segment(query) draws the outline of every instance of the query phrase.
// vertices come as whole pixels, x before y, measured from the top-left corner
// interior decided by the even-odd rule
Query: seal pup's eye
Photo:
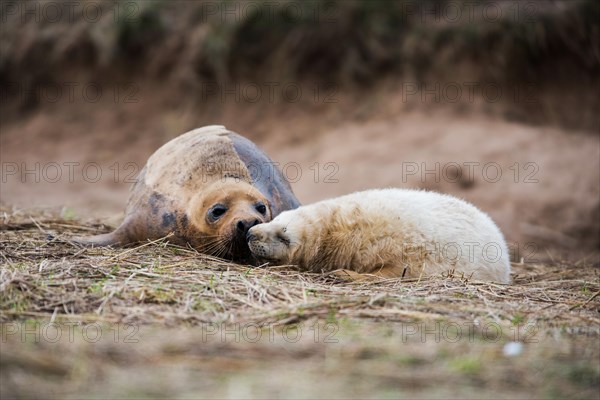
[[[255,209],[261,214],[266,214],[267,209],[265,204],[262,203],[258,203],[255,205]]]
[[[277,240],[278,240],[287,246],[291,245],[290,244],[290,240],[285,236],[281,233],[277,233]]]
[[[217,220],[226,213],[227,209],[226,207],[220,204],[217,204],[210,208],[207,215],[207,218],[212,221],[216,221]]]

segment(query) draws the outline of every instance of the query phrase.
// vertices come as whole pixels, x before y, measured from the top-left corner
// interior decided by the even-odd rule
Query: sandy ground
[[[64,208],[64,213],[90,219],[100,219],[114,225],[119,222],[127,200],[129,187],[150,154],[169,139],[194,127],[218,123],[254,139],[284,170],[301,202],[306,203],[363,189],[392,186],[430,189],[453,194],[468,200],[490,214],[499,225],[512,246],[514,259],[543,260],[553,257],[577,259],[591,255],[590,262],[598,264],[597,250],[600,238],[600,138],[597,134],[510,122],[481,112],[459,113],[439,107],[435,109],[390,107],[386,113],[374,113],[361,118],[356,111],[348,118],[337,105],[328,111],[285,108],[273,111],[227,104],[216,113],[207,110],[199,117],[192,108],[170,109],[152,114],[157,105],[147,99],[137,104],[77,105],[73,109],[45,107],[20,118],[3,122],[1,132],[2,187],[0,202],[22,209],[43,206]]]
[[[80,248],[67,240],[75,235],[104,231],[106,227],[80,224],[76,219],[65,220],[48,213],[29,215],[0,209],[8,214],[8,223],[0,228],[0,339],[0,398],[110,398],[369,398],[480,399],[597,398],[600,385],[600,315],[600,283],[598,269],[574,264],[513,264],[512,285],[480,282],[452,274],[420,279],[389,279],[348,282],[332,275],[310,273],[287,267],[252,268],[207,257],[189,249],[167,245],[160,241],[131,248]]]

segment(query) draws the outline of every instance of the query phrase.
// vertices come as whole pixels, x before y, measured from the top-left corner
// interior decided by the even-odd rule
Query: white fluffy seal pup
[[[371,274],[383,277],[403,277],[410,278],[443,274],[449,271],[476,280],[510,283],[510,265],[508,248],[502,233],[490,217],[469,203],[451,196],[428,191],[397,189],[381,189],[359,192],[311,204],[292,210],[283,212],[270,222],[252,227],[247,234],[249,248],[256,258],[277,263],[298,265],[302,269],[317,272],[327,272],[344,269],[361,274]]]

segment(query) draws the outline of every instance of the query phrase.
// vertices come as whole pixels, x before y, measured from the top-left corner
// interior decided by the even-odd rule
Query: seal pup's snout
[[[251,252],[254,257],[260,260],[265,260],[269,259],[269,254],[270,254],[268,245],[264,242],[265,238],[264,232],[262,232],[259,228],[253,227],[247,232],[246,236],[247,244]]]
[[[262,240],[263,236],[260,230],[260,229],[252,227],[246,234],[246,240],[248,243],[253,242],[257,242]]]

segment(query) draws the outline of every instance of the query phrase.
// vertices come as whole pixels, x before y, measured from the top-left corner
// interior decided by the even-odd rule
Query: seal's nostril
[[[254,234],[249,231],[248,231],[246,235],[246,239],[248,243],[249,242],[256,240],[257,238]]]
[[[253,220],[241,220],[236,223],[236,227],[238,231],[244,234],[246,234],[250,229],[256,225],[260,224],[260,221],[257,219]]]
[[[247,230],[246,223],[245,225],[244,221],[238,221],[236,226],[239,231],[246,232]]]

